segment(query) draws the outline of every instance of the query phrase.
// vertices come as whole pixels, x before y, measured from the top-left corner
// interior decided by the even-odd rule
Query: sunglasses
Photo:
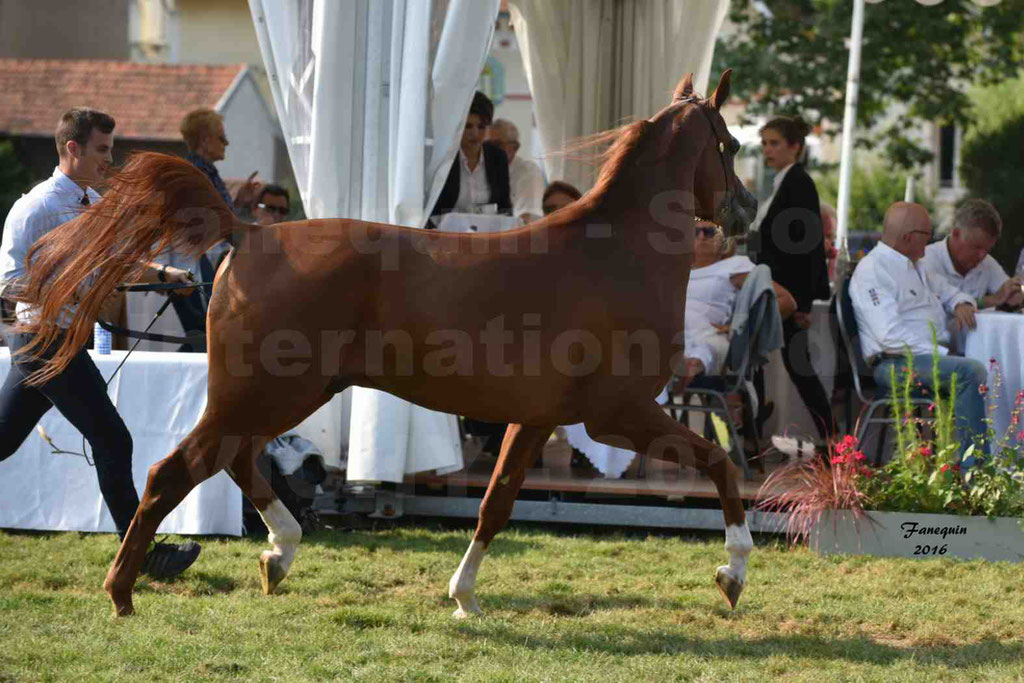
[[[717,228],[711,227],[703,226],[696,228],[696,235],[709,239],[714,237],[717,233]]]
[[[289,208],[264,204],[265,203],[257,203],[256,207],[269,212],[277,214],[281,216],[285,216],[289,214],[290,210]]]

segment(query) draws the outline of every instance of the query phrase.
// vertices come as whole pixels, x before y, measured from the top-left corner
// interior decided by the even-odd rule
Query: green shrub
[[[29,189],[30,183],[29,171],[18,160],[14,153],[13,147],[9,141],[1,141],[0,146],[0,226],[6,217],[11,207],[18,198]]]
[[[885,212],[893,203],[904,200],[907,172],[876,164],[868,167],[854,166],[852,173],[852,179],[849,226],[851,231],[881,231]],[[838,169],[833,168],[828,170],[820,170],[813,173],[821,201],[828,203],[836,208],[838,202],[839,174]],[[922,183],[918,183],[915,194],[915,201],[922,204],[931,211],[933,207],[932,198],[923,193]]]

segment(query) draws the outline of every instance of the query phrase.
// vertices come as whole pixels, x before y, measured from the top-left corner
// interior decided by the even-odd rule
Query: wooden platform
[[[571,449],[566,441],[553,437],[546,446],[540,464],[528,471],[522,492],[549,492],[573,494],[575,498],[616,499],[660,498],[673,502],[689,499],[706,499],[710,502],[718,500],[717,490],[709,479],[699,474],[696,470],[657,460],[647,459],[643,476],[638,473],[639,457],[635,459],[621,479],[606,479],[593,468],[574,468],[570,466]],[[465,469],[448,475],[422,474],[407,478],[406,483],[419,486],[448,495],[458,495],[476,498],[481,497],[489,482],[496,459],[480,453],[478,443],[470,439],[464,447],[464,455],[467,465]],[[766,475],[754,468],[754,480],[740,480],[740,496],[745,500],[755,500]]]

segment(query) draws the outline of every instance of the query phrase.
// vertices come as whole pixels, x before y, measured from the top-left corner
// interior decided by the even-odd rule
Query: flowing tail
[[[185,160],[164,154],[146,152],[135,154],[107,183],[108,189],[103,198],[77,217],[55,229],[32,245],[27,256],[27,274],[14,298],[32,305],[32,321],[20,324],[17,331],[35,333],[35,339],[22,350],[30,357],[39,358],[45,348],[54,350],[53,356],[27,378],[30,384],[42,384],[61,373],[88,338],[103,303],[119,283],[136,280],[156,255],[169,247],[196,257],[237,229],[249,226],[238,221],[205,174]],[[77,305],[68,327],[64,308],[72,303]]]

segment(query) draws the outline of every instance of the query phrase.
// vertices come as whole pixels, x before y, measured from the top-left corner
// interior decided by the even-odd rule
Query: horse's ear
[[[693,73],[687,73],[681,80],[674,91],[673,100],[674,101],[685,99],[693,95]]]
[[[722,74],[718,85],[716,89],[709,99],[711,105],[714,109],[719,110],[729,96],[731,85],[731,79],[732,69],[726,69]]]

